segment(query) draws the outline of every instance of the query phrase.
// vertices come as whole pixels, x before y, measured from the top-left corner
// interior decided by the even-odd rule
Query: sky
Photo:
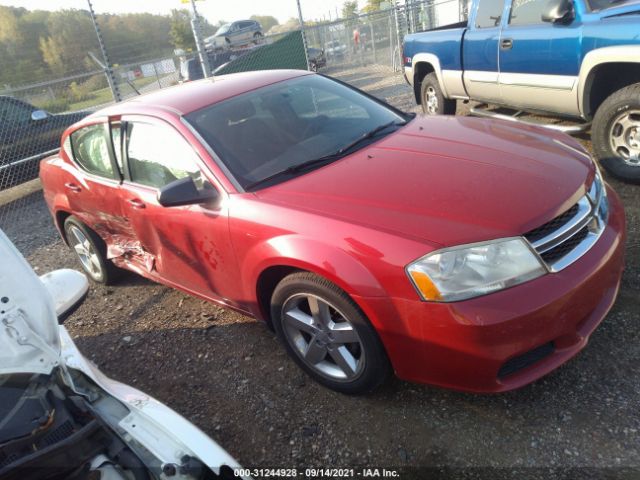
[[[199,13],[212,23],[216,23],[221,20],[232,21],[247,18],[252,15],[271,15],[275,17],[282,23],[292,17],[298,17],[296,0],[200,0],[196,3]],[[189,4],[184,4],[179,0],[92,0],[96,13],[134,13],[143,12],[163,14],[168,14],[172,8],[188,8]],[[42,9],[47,10],[56,10],[66,8],[87,8],[86,0],[0,0],[0,5],[24,7],[30,10]],[[344,0],[300,0],[304,18],[311,19],[336,18],[336,7],[339,12]],[[364,4],[362,0],[358,3]]]

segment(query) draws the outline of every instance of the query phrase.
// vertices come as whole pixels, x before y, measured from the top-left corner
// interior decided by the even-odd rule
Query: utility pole
[[[301,8],[300,0],[297,0],[297,5],[299,17],[300,26],[301,30],[303,45],[307,70],[310,68],[308,54],[308,49],[306,37],[304,24],[304,20]]]
[[[92,0],[87,0],[90,14],[96,33],[104,63],[97,62],[103,67],[108,84],[112,92],[113,98],[115,102],[120,102],[122,99],[120,91],[108,58],[102,35],[98,24],[96,18],[91,1]],[[96,62],[97,60],[93,55],[92,57]]]
[[[199,18],[196,7],[195,0],[190,0],[192,11],[192,17],[191,21],[192,29],[197,50],[205,79],[211,76],[211,71],[209,62],[209,58],[202,40],[200,28]]]

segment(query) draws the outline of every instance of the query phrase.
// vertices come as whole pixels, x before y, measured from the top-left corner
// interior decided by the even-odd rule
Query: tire
[[[318,67],[316,62],[312,61],[309,63],[310,67],[310,71],[315,72],[319,71],[318,70]]]
[[[592,140],[594,151],[602,166],[612,175],[626,182],[640,184],[640,83],[620,89],[609,96],[601,105],[596,112],[592,127]]]
[[[426,115],[454,115],[456,112],[456,108],[457,104],[455,100],[445,98],[440,87],[436,74],[433,72],[425,76],[421,84],[421,103],[423,111]]]
[[[333,390],[348,394],[360,394],[369,392],[380,386],[389,376],[391,369],[386,353],[376,332],[367,319],[350,297],[334,284],[316,275],[306,272],[288,275],[277,286],[271,298],[271,316],[277,334],[289,354],[304,371],[319,383]],[[311,315],[312,304],[316,304],[317,315]],[[296,312],[285,316],[285,312]]]
[[[253,38],[254,44],[258,45],[262,39],[263,37],[263,36],[260,32],[256,32],[253,36]]]
[[[69,216],[64,223],[65,236],[69,245],[75,252],[79,260],[84,271],[91,279],[97,283],[108,285],[113,283],[120,275],[121,271],[106,257],[106,246],[103,240],[92,230],[74,216]],[[84,251],[85,258],[81,252],[81,249]]]

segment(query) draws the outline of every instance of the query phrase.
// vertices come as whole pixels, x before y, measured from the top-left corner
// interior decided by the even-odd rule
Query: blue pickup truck
[[[516,110],[572,118],[582,123],[576,127],[551,126],[569,132],[590,129],[594,150],[602,165],[612,174],[624,180],[640,184],[640,0],[472,0],[467,21],[444,28],[407,35],[404,40],[403,58],[406,78],[413,87],[417,103],[421,104],[426,114],[455,114],[457,99],[471,100]],[[493,110],[480,106],[473,109],[474,114],[506,118]],[[505,117],[515,121],[524,121],[516,116]]]

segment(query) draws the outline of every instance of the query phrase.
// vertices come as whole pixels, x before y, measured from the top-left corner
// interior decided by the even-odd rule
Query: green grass
[[[113,101],[113,96],[110,88],[104,88],[102,89],[91,92],[91,98],[77,102],[70,103],[68,107],[68,111],[73,111],[85,109],[89,109],[94,106],[102,105]],[[149,77],[145,78],[141,78],[133,80],[132,83],[135,87],[139,89],[147,85],[148,85],[158,81],[155,77]],[[125,82],[118,83],[122,92],[129,92],[132,88]]]

